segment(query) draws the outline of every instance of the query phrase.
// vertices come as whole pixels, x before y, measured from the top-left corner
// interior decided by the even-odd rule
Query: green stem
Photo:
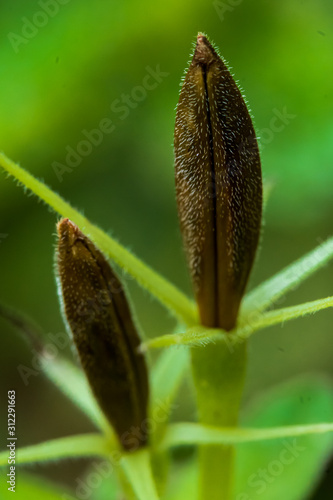
[[[159,500],[152,472],[150,460],[150,453],[146,447],[131,454],[125,454],[122,458],[120,464],[138,500]]]
[[[178,318],[190,326],[196,323],[198,319],[195,304],[183,293],[176,287],[148,266],[108,235],[92,223],[85,217],[57,194],[14,162],[8,158],[2,153],[0,153],[0,165],[11,175],[45,202],[53,209],[62,216],[71,219],[99,248],[104,254],[115,262],[127,273],[134,277],[141,286],[146,289],[163,304]]]
[[[235,346],[231,352],[225,343],[192,349],[192,367],[197,396],[199,419],[202,424],[220,426],[235,427],[238,423],[238,418],[244,383],[246,366],[246,342]],[[199,500],[209,499],[214,500],[231,500],[233,487],[235,448],[231,445],[202,445],[199,449],[200,483],[199,490]]]
[[[17,464],[19,465],[27,463],[40,462],[70,458],[78,458],[94,456],[108,456],[110,452],[115,444],[107,440],[103,435],[95,433],[78,435],[55,439],[22,448],[18,448],[17,455]],[[8,465],[8,450],[0,453],[0,466]]]
[[[197,445],[218,443],[225,444],[239,444],[280,439],[284,439],[290,437],[325,434],[333,433],[333,423],[325,422],[312,424],[262,428],[244,428],[216,427],[189,422],[191,423],[177,423],[169,425],[163,439],[159,444],[162,450],[186,445]]]

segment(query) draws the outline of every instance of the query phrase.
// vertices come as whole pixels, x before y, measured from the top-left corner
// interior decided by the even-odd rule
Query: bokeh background
[[[178,226],[174,189],[172,140],[179,86],[197,31],[203,31],[216,43],[244,92],[251,109],[261,144],[263,174],[272,189],[265,213],[261,248],[249,287],[267,278],[333,234],[333,4],[327,0],[236,1],[208,2],[181,0],[158,3],[153,1],[57,0],[47,14],[42,2],[16,0],[0,3],[0,149],[50,186],[154,268],[187,292],[191,292]],[[39,323],[46,337],[65,331],[59,309],[53,270],[56,216],[35,198],[26,195],[2,171],[0,180],[0,300],[26,313]],[[314,316],[265,330],[251,339],[249,369],[245,400],[278,382],[303,372],[321,372],[333,377],[332,311],[328,310]],[[18,365],[32,367],[33,353],[12,328],[0,319],[1,339],[1,399],[11,387],[17,390],[17,423],[20,445],[91,430],[90,423],[39,374],[31,376],[25,386],[18,372]],[[170,332],[174,324],[161,307],[132,282],[127,280],[137,314],[147,337]],[[279,306],[286,306],[333,295],[332,263],[293,291]],[[35,472],[69,484],[86,462],[36,468]],[[112,121],[113,132],[103,134],[100,144],[84,149],[81,141],[106,118]],[[194,416],[188,391],[184,391],[183,403],[179,412],[184,419]],[[66,164],[66,154],[81,151],[76,167]],[[158,70],[160,74],[155,87],[148,89],[154,81],[146,75]],[[323,487],[313,498],[325,499]],[[328,465],[326,478],[327,486],[333,472]],[[70,348],[66,348],[63,355],[71,356]],[[68,168],[62,173],[58,164]],[[5,428],[4,414],[1,428]]]

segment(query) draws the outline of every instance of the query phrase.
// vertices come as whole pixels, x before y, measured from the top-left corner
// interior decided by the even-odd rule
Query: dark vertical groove
[[[219,304],[218,293],[218,274],[217,270],[218,260],[217,237],[217,206],[216,201],[217,201],[216,178],[214,156],[213,133],[212,127],[210,107],[208,91],[207,80],[207,65],[202,65],[203,76],[204,82],[205,91],[205,95],[207,114],[207,118],[209,133],[209,142],[211,161],[212,189],[213,217],[213,229],[215,233],[214,244],[214,265],[216,272],[214,282],[214,287],[215,291],[214,295],[215,299],[214,310],[214,321],[217,326],[218,324],[218,308]]]
[[[116,304],[114,306],[114,312],[121,330],[122,338],[123,342],[126,347],[126,353],[130,361],[132,369],[134,373],[134,379],[137,381],[142,382],[141,377],[136,361],[137,352],[133,352],[133,350],[126,331],[123,320]],[[138,383],[137,390],[138,394],[133,394],[136,398],[136,408],[139,414],[142,413],[139,402],[145,399],[144,397],[142,384]],[[101,276],[105,285],[106,289],[110,290],[109,289],[109,285],[104,274],[103,270],[96,260],[96,265],[100,270]],[[119,283],[121,289],[121,293],[124,293],[123,286]],[[89,252],[89,248],[88,246],[84,241],[83,243]],[[109,294],[113,295],[112,294],[111,289]],[[142,414],[142,418],[145,416]]]
[[[203,34],[199,32],[193,58],[183,83],[177,108],[174,142],[177,201],[182,233],[202,324],[208,327],[220,327],[229,332],[235,327],[240,305],[254,260],[260,232],[261,222],[262,188],[260,157],[254,129],[246,104],[227,66]]]

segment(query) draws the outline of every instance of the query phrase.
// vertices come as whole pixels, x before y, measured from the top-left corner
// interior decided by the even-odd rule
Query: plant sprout
[[[114,498],[121,493],[129,500],[147,500],[187,498],[218,500],[249,500],[253,498],[299,500],[306,498],[319,477],[326,459],[333,450],[333,398],[330,382],[319,378],[308,378],[279,388],[239,422],[247,358],[247,340],[256,332],[333,306],[333,296],[281,309],[272,308],[279,299],[333,258],[333,237],[245,295],[245,290],[254,259],[261,229],[262,187],[259,151],[252,121],[244,100],[226,64],[205,36],[199,32],[191,64],[184,79],[177,110],[175,133],[176,192],[181,229],[195,296],[195,302],[94,224],[43,183],[1,153],[0,164],[5,171],[59,214],[57,262],[59,289],[64,318],[77,350],[82,368],[60,358],[45,358],[43,340],[30,320],[8,307],[0,306],[0,314],[26,335],[37,350],[43,371],[88,417],[96,428],[95,433],[65,437],[18,449],[17,465],[80,457],[98,457],[110,463],[114,472],[106,480],[106,494],[96,489],[94,499]],[[112,268],[112,262],[131,276],[172,314],[176,321],[175,332],[144,341],[127,300],[127,291]],[[188,371],[192,374],[199,421],[169,423],[180,382]],[[174,471],[170,450],[185,445],[198,449],[180,471]],[[297,402],[303,392],[313,401],[299,414]],[[146,358],[149,350],[162,349],[153,367]],[[73,493],[62,494],[55,489],[53,498],[74,499]],[[7,466],[8,452],[0,452],[0,466]],[[40,484],[35,490],[47,494],[47,487]],[[290,485],[290,477],[300,478]]]

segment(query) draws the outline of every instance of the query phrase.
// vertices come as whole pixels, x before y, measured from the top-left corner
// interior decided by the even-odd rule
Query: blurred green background
[[[249,287],[267,278],[333,234],[333,140],[333,4],[327,0],[236,1],[210,2],[170,0],[167,4],[148,1],[21,1],[0,3],[0,22],[2,37],[0,43],[0,149],[50,186],[144,260],[184,290],[191,293],[178,225],[174,189],[172,140],[179,86],[197,31],[203,31],[216,43],[244,92],[251,109],[261,142],[263,177],[274,185],[265,214],[261,248]],[[34,198],[26,196],[4,173],[0,174],[0,300],[25,312],[40,324],[46,336],[65,331],[59,310],[53,270],[56,216]],[[251,339],[249,368],[245,399],[278,382],[304,372],[318,371],[333,374],[332,310],[264,331]],[[16,388],[18,431],[21,445],[91,429],[90,424],[40,375],[32,375],[24,385],[17,368],[20,364],[31,368],[33,354],[11,327],[1,320],[1,398],[9,389]],[[138,317],[148,337],[169,332],[174,324],[163,309],[131,281],[127,279]],[[279,307],[333,295],[332,264],[287,296]],[[39,472],[72,484],[73,471],[79,473],[83,468],[81,463],[38,468]],[[113,132],[103,134],[99,144],[86,149],[81,141],[106,118],[112,121]],[[60,174],[55,162],[66,164],[68,149],[83,153],[76,166]],[[183,403],[178,413],[183,418],[193,418],[191,399],[184,390]],[[147,76],[158,70],[162,72],[153,89],[154,78]],[[69,347],[64,354],[71,356]]]

